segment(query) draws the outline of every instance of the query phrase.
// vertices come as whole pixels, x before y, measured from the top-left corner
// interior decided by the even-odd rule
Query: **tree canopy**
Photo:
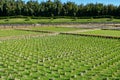
[[[36,1],[34,0],[30,0],[27,2],[25,2],[21,0],[0,0],[0,16],[15,16],[19,15],[26,16],[42,16],[46,17],[61,16],[73,16],[71,17],[75,16],[76,17],[87,16],[91,17],[89,16],[120,16],[120,6],[116,6],[111,4],[107,5],[100,3],[94,3],[96,4],[91,3],[84,5],[82,4],[78,5],[73,2],[68,1],[70,2],[63,3],[59,0],[53,0],[55,1],[47,0],[49,1],[39,3],[37,0]]]

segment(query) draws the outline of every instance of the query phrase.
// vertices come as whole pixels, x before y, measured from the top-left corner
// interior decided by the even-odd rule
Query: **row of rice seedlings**
[[[107,42],[107,40],[105,38],[102,43],[105,43],[101,45],[99,44],[102,42],[98,42],[102,40],[100,38],[98,39],[93,40],[93,38],[91,39],[88,40],[86,39],[81,42],[80,43],[81,38],[80,38],[77,40],[73,39],[76,37],[70,36],[73,37],[69,39],[72,39],[73,40],[66,40],[70,37],[60,36],[56,38],[56,36],[54,39],[50,38],[46,38],[44,42],[44,38],[41,39],[37,38],[38,39],[32,38],[28,40],[20,40],[13,42],[11,41],[4,44],[2,44],[1,53],[2,53],[2,57],[6,57],[0,59],[4,62],[3,63],[2,69],[3,68],[5,64],[8,72],[9,72],[7,76],[6,74],[2,74],[3,77],[4,75],[9,78],[11,77],[10,75],[9,77],[10,73],[12,75],[12,73],[11,71],[15,69],[19,73],[15,76],[14,74],[12,77],[15,79],[17,75],[18,76],[22,76],[22,78],[27,79],[61,79],[76,79],[76,80],[81,78],[82,79],[91,79],[92,76],[98,76],[92,73],[94,73],[99,74],[97,73],[101,70],[105,69],[114,63],[114,62],[119,61],[117,56],[119,56],[120,55],[116,53],[119,53],[119,45],[115,45],[115,43],[110,43],[113,41]],[[89,40],[91,41],[92,40],[100,43],[95,43],[91,42],[91,44],[85,44],[89,42]],[[84,43],[83,47],[81,47],[82,43]],[[93,47],[96,45],[98,48]],[[53,47],[57,45],[59,47]],[[100,47],[104,45],[104,47],[102,48]],[[62,39],[66,41],[61,41]],[[64,45],[59,45],[62,43]],[[40,44],[44,44],[45,46],[44,46]],[[112,45],[114,44],[115,46],[113,47]],[[71,46],[69,47],[67,49],[67,46]],[[7,47],[4,45],[7,44]],[[90,74],[89,76],[86,74]],[[55,44],[52,43],[55,42]],[[93,46],[90,45],[93,44]],[[16,46],[17,49],[15,49]],[[87,48],[84,47],[86,46]],[[38,48],[37,50],[35,49]],[[112,63],[110,62],[113,61]],[[40,76],[37,75],[42,75]],[[10,46],[10,50],[9,48]],[[59,49],[60,47],[60,51]]]

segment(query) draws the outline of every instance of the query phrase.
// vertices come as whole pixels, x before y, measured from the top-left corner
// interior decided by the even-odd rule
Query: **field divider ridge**
[[[39,30],[26,29],[14,29],[17,30],[26,31],[35,32],[48,33],[56,33],[52,31]]]
[[[37,32],[48,33],[52,33],[56,35],[62,34],[63,35],[72,35],[85,36],[98,37],[105,38],[116,39],[120,39],[120,37],[118,36],[109,36],[103,35],[89,34],[82,34],[78,33],[80,34],[76,33],[76,32],[76,31],[71,32],[73,31],[64,32],[60,32],[50,31],[42,30],[38,30],[24,29],[15,29],[18,30],[26,31]],[[77,32],[83,32],[92,31],[99,30],[101,29],[95,29],[93,30],[84,30],[80,31],[78,30]]]
[[[71,33],[65,33],[61,32],[60,34],[65,35],[72,35],[85,36],[98,37],[105,38],[116,39],[120,39],[120,37],[116,36],[108,36],[100,35],[88,34],[83,34]]]

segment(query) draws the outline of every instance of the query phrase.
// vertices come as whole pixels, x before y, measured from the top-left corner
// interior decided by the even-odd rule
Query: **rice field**
[[[93,31],[81,32],[80,33],[80,34],[84,34],[97,35],[109,36],[113,36],[120,37],[120,31],[118,30],[95,30]]]
[[[118,39],[110,39],[94,37],[77,36],[71,35],[58,35],[54,36],[47,36],[32,38],[28,38],[13,40],[8,40],[0,41],[0,79],[3,80],[120,80],[120,40]]]
[[[38,27],[30,28],[33,30],[44,31],[48,31],[59,32],[63,32],[72,31],[81,30],[85,30],[81,28],[69,27],[54,27],[50,26],[48,27]]]
[[[33,35],[34,34],[35,35],[35,34],[43,34],[43,33],[41,33],[40,32],[38,33],[38,32],[22,31],[22,30],[14,30],[14,29],[8,29],[8,30],[4,30],[4,29],[2,29],[0,30],[0,37],[21,36],[21,35],[30,35],[31,34]],[[44,33],[45,34],[45,33]]]

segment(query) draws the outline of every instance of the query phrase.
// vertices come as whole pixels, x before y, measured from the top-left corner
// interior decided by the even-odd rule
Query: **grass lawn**
[[[0,19],[0,24],[7,24],[14,23],[12,24],[20,23],[24,23],[22,24],[27,23],[27,24],[32,23],[84,23],[97,22],[99,23],[104,22],[102,23],[107,22],[120,22],[120,20],[118,19],[109,20],[109,18],[105,18],[93,19],[67,19],[63,18],[55,19],[31,19],[27,21],[26,20],[25,18],[14,18],[10,19]]]
[[[83,30],[85,29],[71,27],[54,27],[51,26],[47,27],[40,27],[30,28],[33,30],[44,31],[48,31],[59,32],[63,32],[72,31],[79,30]]]
[[[26,31],[14,30],[0,30],[0,37],[13,36],[23,35],[36,34],[44,34],[42,33],[34,32]]]
[[[89,31],[85,32],[80,32],[80,34],[89,34],[98,35],[111,36],[116,36],[120,37],[120,31],[116,30],[97,30],[93,31]]]

